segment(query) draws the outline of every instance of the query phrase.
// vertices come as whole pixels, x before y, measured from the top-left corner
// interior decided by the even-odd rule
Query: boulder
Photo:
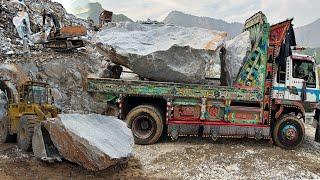
[[[134,142],[133,136],[131,131],[124,122],[114,117],[109,117],[96,114],[90,114],[86,115],[78,114],[62,114],[55,118],[45,121],[41,123],[41,127],[37,127],[33,137],[33,148],[36,157],[43,159],[53,158],[58,159],[62,157],[70,161],[78,164],[89,170],[96,171],[103,170],[114,165],[125,162],[132,156],[132,149]]]
[[[250,33],[251,32],[247,31],[226,42],[226,55],[224,59],[224,64],[222,64],[222,73],[221,77],[222,85],[232,86],[233,84],[236,80],[237,76],[247,57],[252,47],[250,37]]]
[[[107,28],[98,33],[94,38],[98,51],[113,62],[125,66],[142,77],[158,81],[163,81],[189,83],[204,83],[206,78],[220,78],[220,50],[224,43],[226,37],[226,33],[222,32],[193,27],[189,28],[169,25],[147,25],[130,22],[123,23],[118,23],[115,27]]]

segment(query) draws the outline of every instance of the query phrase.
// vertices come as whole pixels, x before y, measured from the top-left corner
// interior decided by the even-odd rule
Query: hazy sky
[[[200,16],[205,16],[222,19],[231,22],[243,22],[254,13],[261,10],[267,15],[269,22],[274,23],[293,17],[295,18],[294,24],[297,26],[301,26],[312,22],[320,18],[320,0],[86,0],[93,2],[100,2],[105,9],[113,11],[115,13],[122,13],[135,20],[141,19],[142,20],[150,18],[152,19],[161,20],[172,10],[178,10],[190,14]],[[68,11],[72,13],[70,5],[73,2],[79,0],[53,0],[63,4]]]

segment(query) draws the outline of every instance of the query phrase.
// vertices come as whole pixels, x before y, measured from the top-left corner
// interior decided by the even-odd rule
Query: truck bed
[[[187,84],[167,82],[144,81],[136,80],[124,80],[120,79],[98,78],[88,78],[86,85],[87,91],[91,93],[103,93],[117,96],[121,95],[140,96],[158,96],[170,98],[174,97],[195,98],[209,98],[219,100],[224,100],[231,97],[233,101],[259,102],[263,100],[263,96],[260,89],[250,89],[231,87],[216,86],[212,85],[192,84]]]

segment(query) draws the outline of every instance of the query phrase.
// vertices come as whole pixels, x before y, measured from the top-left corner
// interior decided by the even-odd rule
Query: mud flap
[[[51,163],[56,162],[62,162],[62,157],[59,153],[57,149],[54,145],[50,137],[49,133],[46,129],[42,124],[41,124],[36,127],[35,128],[32,140],[32,146],[34,154],[35,157],[41,159],[42,161]]]
[[[317,123],[315,137],[315,141],[319,143],[320,143],[320,122],[318,121]]]

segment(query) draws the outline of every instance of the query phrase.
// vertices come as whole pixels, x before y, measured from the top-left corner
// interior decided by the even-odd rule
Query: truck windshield
[[[28,102],[33,103],[40,104],[47,103],[48,100],[47,95],[47,89],[45,87],[37,86],[29,86],[28,89],[28,91],[26,95],[27,95],[27,98],[26,98]]]
[[[307,83],[307,87],[314,88],[316,87],[316,81],[314,69],[314,63],[309,61],[304,61],[293,59],[293,78],[304,79]]]

